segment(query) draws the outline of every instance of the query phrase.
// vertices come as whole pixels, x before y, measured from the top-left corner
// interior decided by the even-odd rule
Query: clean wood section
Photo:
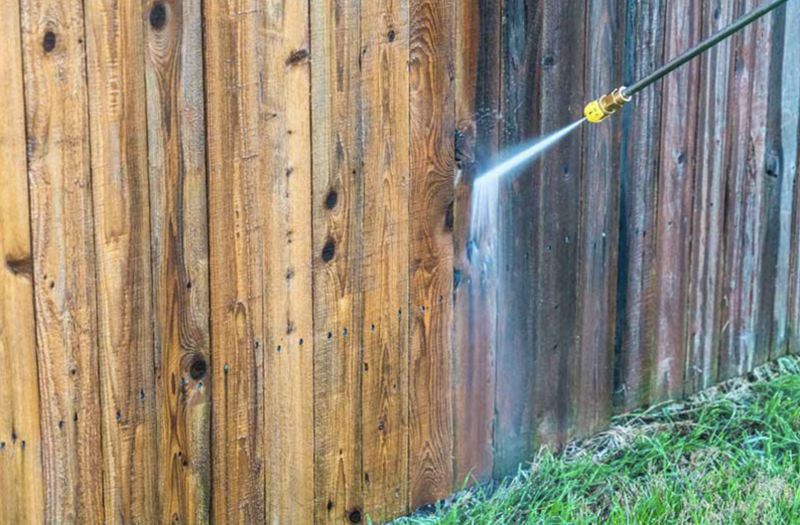
[[[361,384],[361,421],[363,504],[368,518],[379,523],[404,513],[408,507],[409,444],[408,421],[409,315],[409,250],[414,248],[409,241],[409,73],[408,69],[409,17],[409,1],[375,1],[361,3],[360,37],[361,43],[361,85],[362,161],[364,222],[361,231],[361,271],[363,315],[360,326],[342,326],[343,331],[360,330],[363,366]]]
[[[720,379],[727,379],[743,373],[765,362],[769,356],[769,325],[765,334],[760,331],[760,316],[762,288],[758,274],[763,270],[763,248],[765,244],[766,204],[765,141],[769,86],[771,17],[767,17],[735,36],[733,42],[734,63],[731,72],[728,131],[731,138],[725,226],[725,265],[722,292]],[[738,15],[742,15],[759,5],[755,0],[740,3]]]
[[[580,436],[590,435],[604,428],[612,411],[614,321],[616,313],[616,297],[618,238],[620,148],[608,146],[619,143],[621,136],[621,119],[615,119],[600,126],[594,126],[584,130],[584,149],[581,185],[582,202],[579,242],[580,264],[578,274],[578,322],[576,350],[578,354],[577,374],[574,383],[576,434]],[[603,24],[588,24],[587,29],[587,69],[584,74],[587,98],[607,92],[610,86],[618,85],[622,79],[625,13],[624,6],[602,0],[591,0],[588,5],[587,20],[604,20]],[[603,57],[603,60],[589,60],[593,57]]]
[[[206,96],[209,210],[210,293],[212,380],[212,522],[220,524],[265,522],[265,438],[265,388],[264,351],[276,351],[265,347],[264,304],[264,216],[270,202],[265,199],[268,178],[263,176],[264,155],[271,154],[260,141],[262,118],[263,13],[257,1],[220,0],[205,3],[205,22]],[[174,388],[185,387],[178,382]]]
[[[655,300],[657,189],[657,174],[659,159],[653,152],[659,150],[661,103],[661,86],[655,86],[637,95],[622,115],[622,160],[620,172],[620,195],[618,292],[615,344],[615,385],[614,398],[616,410],[624,412],[648,403],[650,399],[654,352]],[[664,2],[660,0],[627,0],[626,15],[625,68],[624,79],[640,78],[660,65],[664,57]]]
[[[27,138],[34,288],[38,352],[39,392],[41,401],[42,459],[45,481],[45,522],[65,522],[98,523],[104,520],[103,497],[103,449],[101,445],[101,426],[98,336],[95,271],[89,137],[88,103],[86,89],[84,14],[81,2],[53,0],[23,0],[21,4]]]
[[[147,137],[146,132],[146,105],[141,4],[132,2],[117,5],[99,0],[85,1],[86,39],[92,170],[91,186],[94,204],[100,382],[102,403],[103,487],[104,521],[108,523],[128,523],[137,519],[150,523],[159,519],[157,478],[158,450],[153,349]]]
[[[20,15],[18,2],[0,2],[0,78],[4,78],[5,86],[0,104],[0,221],[0,338],[0,398],[4,407],[0,413],[0,514],[7,523],[41,523],[45,521],[44,506],[45,488],[42,467],[42,447],[36,337],[34,319],[32,261],[26,152],[25,109],[20,32]]]
[[[158,415],[158,484],[161,522],[206,523],[210,512],[211,480],[210,426],[211,422],[208,238],[203,71],[202,13],[200,0],[149,0],[144,9],[147,104],[147,120],[154,313],[154,352],[156,375],[156,399]]]
[[[709,387],[717,380],[719,365],[722,272],[724,263],[723,245],[728,171],[726,165],[730,138],[726,130],[732,48],[729,39],[699,58],[699,89],[696,140],[694,199],[692,214],[691,269],[688,299],[688,338],[686,344],[685,393],[690,394]],[[705,38],[731,23],[735,16],[735,4],[728,2],[720,2],[716,5],[704,5],[701,37]]]
[[[497,223],[499,210],[496,202],[483,203],[488,209],[472,210],[472,186],[476,178],[496,160],[499,150],[501,62],[502,2],[498,0],[482,0],[478,2],[461,2],[456,5],[456,136],[455,141],[456,183],[454,209],[451,218],[454,230],[453,321],[453,422],[454,446],[453,488],[457,490],[475,480],[483,482],[491,479],[494,459],[493,439],[495,400],[495,380],[498,244],[494,228]],[[473,218],[481,222],[473,231],[471,224]],[[473,213],[481,213],[480,219],[473,217]]]
[[[311,4],[312,131],[313,187],[312,199],[314,315],[314,498],[315,522],[321,524],[357,523],[364,519],[361,433],[363,304],[361,295],[363,242],[361,234],[364,218],[364,174],[361,162],[362,133],[361,122],[361,20],[358,0],[314,0]]]
[[[259,147],[262,168],[259,175],[265,182],[265,207],[253,214],[263,217],[264,291],[264,396],[263,429],[265,433],[266,523],[314,523],[314,462],[313,361],[314,353],[312,283],[312,201],[311,148],[309,2],[270,0],[263,5],[264,27],[259,48],[264,57],[259,78]]]
[[[663,95],[660,124],[661,128],[660,161],[658,168],[658,181],[656,229],[656,259],[655,338],[651,372],[651,403],[679,397],[684,392],[685,349],[688,332],[687,304],[690,281],[690,262],[692,230],[691,218],[695,183],[694,172],[698,108],[699,62],[694,61],[663,80]],[[701,0],[678,0],[667,3],[665,11],[664,55],[666,59],[676,56],[700,40],[703,16]]]

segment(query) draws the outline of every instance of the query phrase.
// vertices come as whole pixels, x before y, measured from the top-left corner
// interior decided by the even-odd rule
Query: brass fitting
[[[596,124],[604,121],[620,109],[632,99],[626,94],[624,86],[614,90],[612,93],[605,95],[587,105],[584,111],[585,116],[588,121]]]

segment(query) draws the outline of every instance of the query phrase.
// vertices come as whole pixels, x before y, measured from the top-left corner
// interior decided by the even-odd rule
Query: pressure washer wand
[[[716,45],[789,1],[787,0],[775,0],[759,7],[724,29],[715,34],[683,53],[652,73],[637,81],[629,87],[621,87],[587,105],[584,112],[588,121],[594,123],[602,122],[622,108],[636,94]]]

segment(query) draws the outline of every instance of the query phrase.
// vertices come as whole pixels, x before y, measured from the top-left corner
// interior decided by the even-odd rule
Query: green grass
[[[616,419],[610,431],[582,443],[576,443],[557,456],[545,450],[536,457],[532,465],[494,487],[484,487],[466,491],[433,511],[396,521],[397,525],[510,524],[787,524],[800,523],[800,364],[795,358],[784,358],[745,379],[735,380],[684,402],[662,406]]]

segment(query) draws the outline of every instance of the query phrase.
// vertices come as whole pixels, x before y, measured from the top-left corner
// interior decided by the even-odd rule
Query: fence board
[[[102,406],[103,466],[105,521],[109,523],[128,523],[134,520],[157,521],[160,514],[160,498],[157,489],[158,452],[154,369],[147,146],[144,65],[142,52],[143,32],[141,3],[112,3],[90,0],[85,3],[88,82],[97,283],[99,358]]]
[[[729,137],[726,131],[728,114],[730,70],[732,59],[731,40],[726,40],[698,59],[700,71],[700,93],[698,101],[698,121],[695,175],[695,195],[693,209],[691,269],[688,310],[689,324],[689,337],[686,350],[686,394],[693,393],[709,387],[716,381],[719,363],[722,273],[724,262],[723,246],[724,240],[725,195],[727,184],[727,160]],[[732,23],[735,13],[735,4],[716,0],[704,5],[702,37],[706,37]]]
[[[209,195],[209,237],[212,347],[212,458],[213,468],[212,517],[215,524],[265,522],[265,446],[264,351],[265,335],[264,318],[264,249],[263,211],[267,209],[262,155],[267,154],[260,141],[263,45],[261,4],[255,0],[241,2],[221,0],[205,3],[206,55],[206,98]]]
[[[658,402],[683,395],[686,360],[685,352],[688,330],[687,306],[690,283],[690,272],[693,198],[694,194],[700,63],[694,60],[664,79],[661,118],[656,229],[656,280],[657,294],[655,300],[656,315],[654,352],[651,373],[651,402]],[[701,0],[677,0],[667,4],[665,10],[665,59],[675,57],[700,41],[703,12]]]
[[[289,2],[270,0],[264,6],[265,17],[263,70],[260,74],[260,109],[262,172],[267,184],[266,197],[269,207],[263,211],[265,273],[265,381],[266,515],[267,523],[312,523],[314,490],[313,447],[313,318],[311,260],[312,256],[311,193],[310,50],[308,1]]]
[[[455,105],[453,94],[455,72],[454,53],[454,3],[447,0],[411,0],[410,13],[410,185],[411,244],[410,249],[410,335],[411,339],[409,461],[410,507],[415,508],[449,496],[453,485],[453,435],[451,390],[452,336],[453,249],[452,226],[448,217],[452,212],[453,200]]]
[[[500,181],[500,209],[498,217],[499,252],[496,375],[503,380],[496,385],[495,418],[495,478],[515,472],[518,464],[528,459],[533,449],[535,423],[532,412],[534,361],[534,321],[539,282],[535,277],[535,250],[538,242],[534,220],[535,208],[533,204],[540,189],[539,164],[522,168],[513,176]],[[523,0],[505,0],[503,10],[501,111],[502,121],[501,148],[516,148],[541,132],[541,123],[539,118],[541,89],[534,72],[543,57],[537,40],[542,28],[543,3]],[[530,283],[527,288],[518,283]]]
[[[728,133],[732,137],[729,167],[730,171],[727,198],[725,242],[725,279],[723,283],[722,340],[720,360],[720,378],[725,379],[742,374],[765,362],[769,355],[769,327],[761,327],[763,320],[759,313],[762,290],[759,274],[764,268],[762,253],[765,243],[766,208],[765,163],[765,139],[770,59],[770,37],[772,21],[771,16],[742,31],[733,41],[734,59],[731,84],[732,96],[729,110]],[[747,1],[740,4],[740,15],[756,7],[759,2]]]
[[[0,269],[0,364],[0,398],[3,408],[0,412],[0,516],[9,523],[43,523],[45,486],[42,465],[42,445],[36,338],[33,301],[33,262],[31,250],[30,217],[26,158],[25,113],[20,32],[19,2],[0,2],[0,78],[4,78],[5,88],[0,103],[0,230],[0,255],[3,265]]]
[[[98,358],[98,337],[90,163],[88,109],[84,44],[84,13],[80,1],[22,0],[21,5],[23,33],[22,39],[26,102],[27,146],[30,192],[33,268],[43,442],[42,457],[45,481],[45,522],[103,522],[103,466]]]
[[[590,435],[602,429],[607,425],[612,408],[614,323],[616,312],[616,279],[619,208],[618,174],[620,167],[620,148],[610,147],[621,140],[621,121],[618,117],[598,126],[591,126],[585,130],[584,141],[583,173],[581,184],[582,205],[579,240],[578,300],[577,350],[579,359],[575,394],[577,431],[580,436]],[[619,5],[601,0],[589,0],[587,7],[587,33],[586,40],[587,68],[585,82],[587,99],[605,93],[622,82],[623,65],[622,61],[625,12]]]
[[[761,329],[769,330],[769,344],[770,358],[775,359],[788,351],[788,330],[792,217],[795,181],[797,176],[798,156],[798,135],[797,122],[800,115],[800,57],[794,37],[800,30],[800,9],[794,4],[788,4],[776,11],[773,28],[769,104],[767,119],[767,149],[765,162],[767,193],[767,218],[763,270],[760,277],[763,290],[761,314],[762,318]]]
[[[455,158],[457,168],[453,222],[454,231],[453,358],[453,434],[457,437],[454,442],[454,490],[473,480],[480,482],[491,480],[493,464],[493,433],[495,390],[495,364],[497,329],[497,290],[498,254],[497,223],[499,210],[495,201],[485,203],[488,207],[473,210],[472,183],[496,158],[499,150],[502,11],[502,0],[457,3],[456,42],[456,127]],[[473,213],[481,213],[477,228],[472,230]]]
[[[361,164],[361,138],[360,29],[359,0],[314,0],[311,5],[312,100],[313,188],[313,253],[314,319],[315,331],[314,376],[315,518],[317,523],[346,523],[363,518],[361,425],[362,335],[361,257],[362,243],[360,232],[364,218],[363,185],[363,168]]]
[[[211,420],[208,237],[201,1],[196,0],[148,0],[144,7],[147,102],[147,128],[149,155],[155,356],[157,383],[159,450],[158,490],[161,496],[160,522],[174,520],[191,524],[207,522],[210,518],[211,477],[210,428]],[[183,382],[185,387],[172,389],[173,382]]]
[[[655,269],[658,155],[660,138],[658,122],[661,115],[661,87],[657,85],[638,94],[622,114],[622,160],[620,176],[620,205],[617,321],[615,341],[615,376],[614,399],[617,410],[623,412],[647,404],[650,400],[655,338],[655,298],[656,290]],[[660,0],[628,0],[625,45],[625,80],[631,81],[651,72],[660,65],[664,57],[664,2]]]
[[[375,1],[361,4],[361,50],[363,150],[362,155],[365,222],[361,231],[363,251],[361,281],[364,311],[361,325],[341,328],[345,330],[360,330],[363,350],[362,398],[362,475],[365,511],[369,519],[380,522],[402,514],[408,509],[409,441],[408,431],[409,343],[409,118],[409,5],[407,1]]]

